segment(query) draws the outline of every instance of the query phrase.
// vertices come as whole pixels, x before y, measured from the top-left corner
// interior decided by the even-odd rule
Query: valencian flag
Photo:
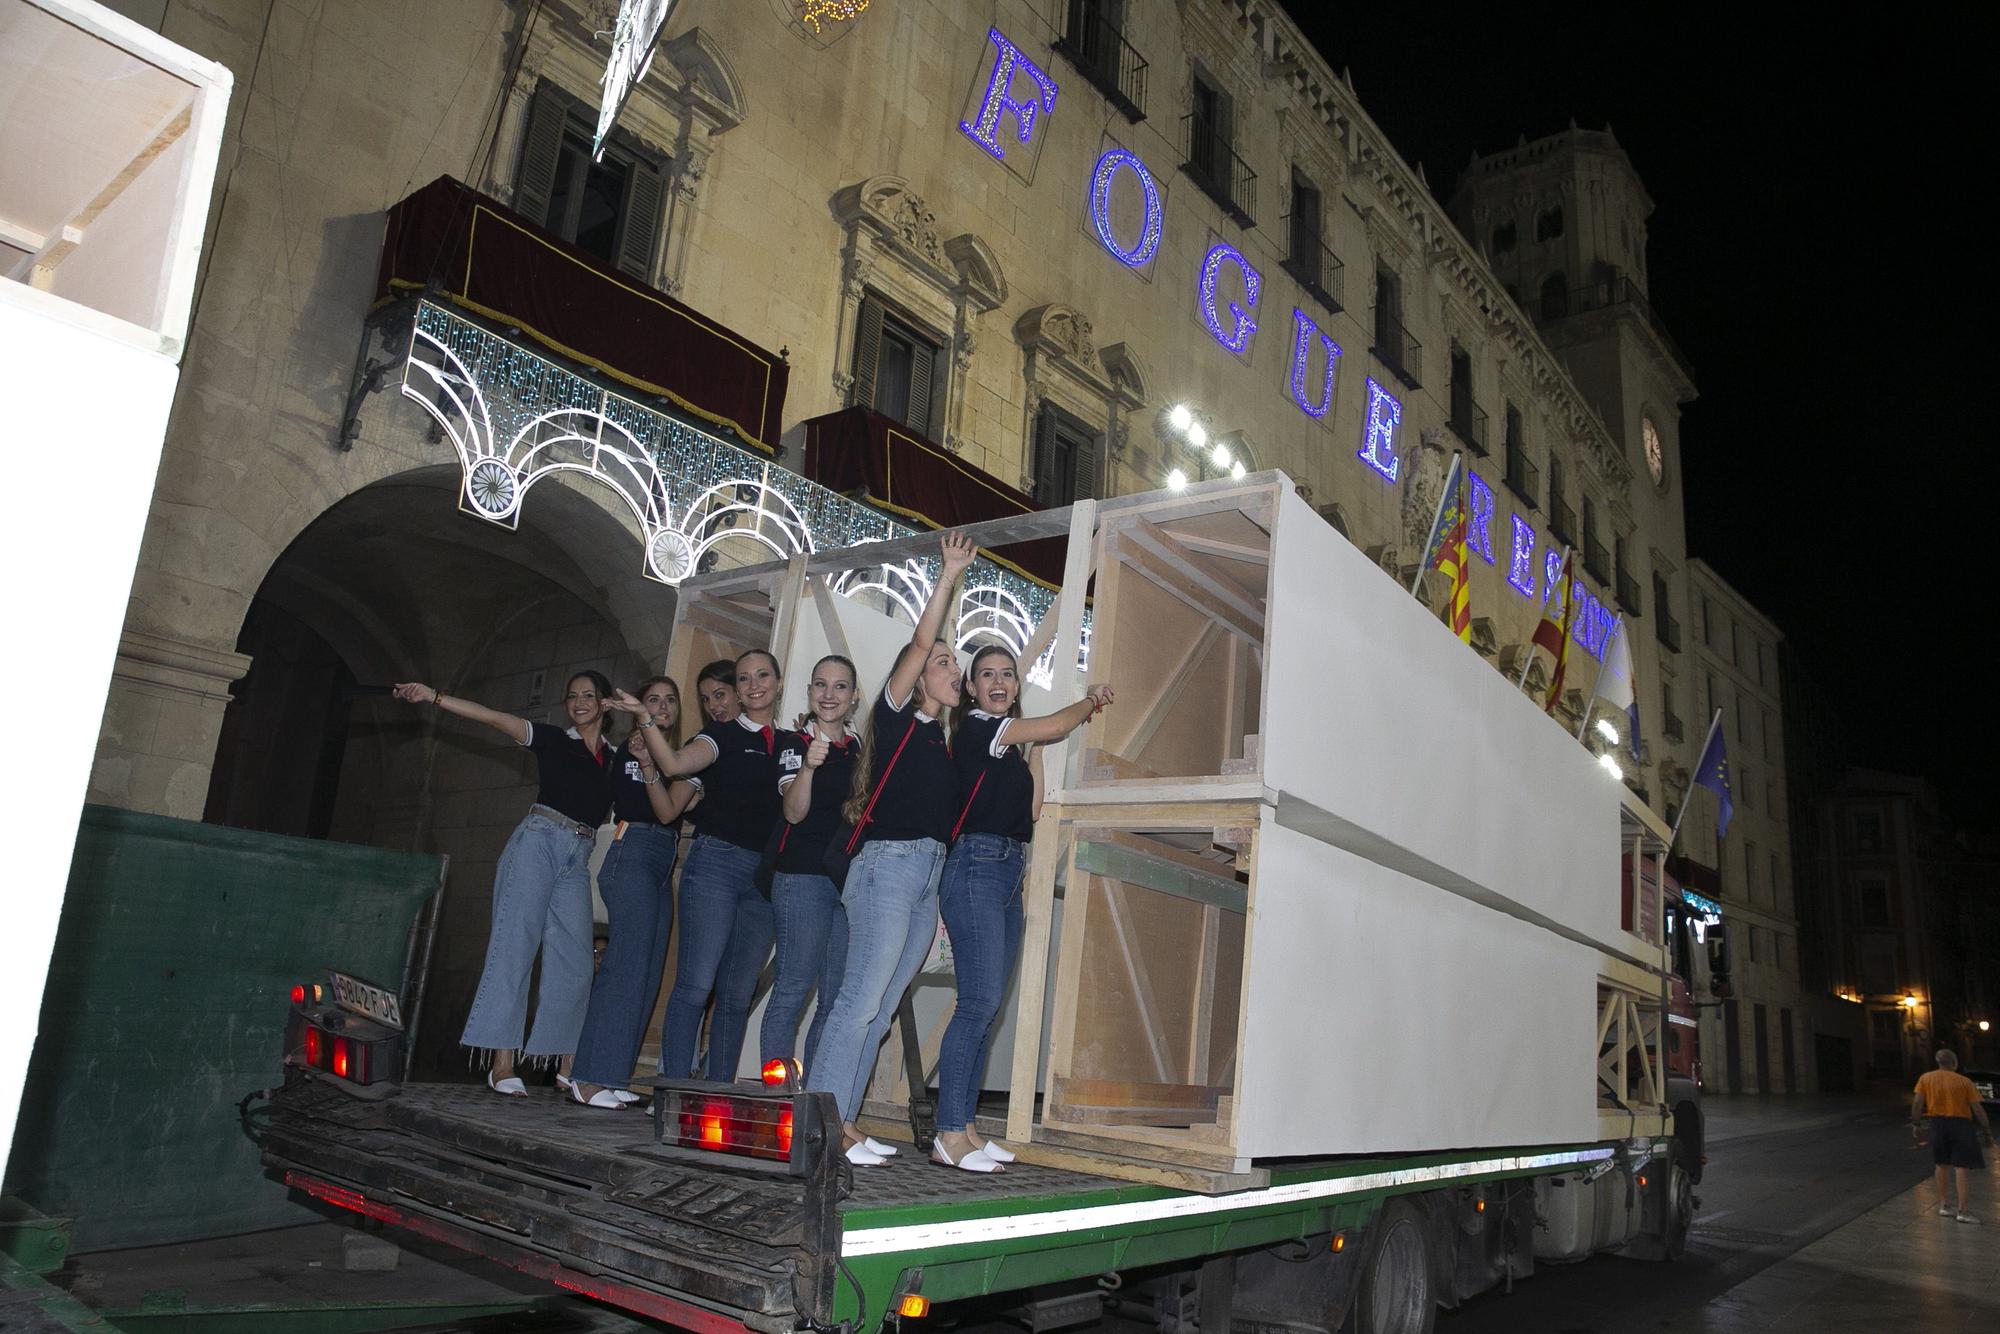
[[[1733,814],[1733,805],[1730,774],[1720,713],[1718,712],[1710,730],[1710,735],[1694,774],[1693,785],[1708,788],[1718,798],[1717,837],[1724,837]]]
[[[1575,602],[1572,591],[1573,549],[1566,549],[1555,586],[1549,590],[1544,605],[1543,615],[1532,636],[1531,643],[1548,651],[1554,658],[1544,712],[1552,714],[1561,697],[1566,665],[1567,651]]]
[[[1446,478],[1420,570],[1435,568],[1445,573],[1450,579],[1447,622],[1462,642],[1470,643],[1469,576],[1466,545],[1467,529],[1464,496],[1464,468],[1462,455],[1454,453]]]

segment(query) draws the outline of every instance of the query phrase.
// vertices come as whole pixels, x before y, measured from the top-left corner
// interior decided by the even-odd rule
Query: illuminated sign
[[[615,26],[611,51],[601,83],[600,107],[593,145],[593,160],[601,159],[607,137],[631,90],[642,81],[651,64],[655,41],[674,5],[674,0],[621,0]]]

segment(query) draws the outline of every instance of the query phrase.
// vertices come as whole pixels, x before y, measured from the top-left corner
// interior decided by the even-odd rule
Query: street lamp
[[[1981,1033],[1986,1033],[1990,1031],[1991,1026],[1989,1021],[1981,1019],[1978,1023],[1978,1028]]]
[[[1912,993],[1905,996],[1902,1003],[1906,1008],[1913,1012],[1917,1009],[1920,1003],[1918,998]]]

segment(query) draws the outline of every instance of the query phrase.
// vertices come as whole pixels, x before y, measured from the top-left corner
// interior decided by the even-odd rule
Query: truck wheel
[[[1377,1220],[1356,1293],[1353,1326],[1354,1334],[1431,1334],[1435,1324],[1437,1308],[1427,1226],[1422,1212],[1406,1199],[1389,1200]]]
[[[1665,1215],[1662,1239],[1664,1258],[1670,1261],[1678,1261],[1685,1256],[1694,1212],[1694,1199],[1690,1174],[1677,1160],[1672,1167],[1666,1184]]]

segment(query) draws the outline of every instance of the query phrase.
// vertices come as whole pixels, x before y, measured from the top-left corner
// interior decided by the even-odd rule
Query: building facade
[[[676,570],[808,539],[839,498],[811,488],[813,424],[858,412],[953,478],[1045,506],[1247,469],[1282,468],[1345,535],[1400,579],[1410,579],[1453,451],[1467,460],[1475,651],[1539,688],[1547,671],[1525,647],[1569,547],[1579,595],[1562,717],[1575,730],[1610,635],[1630,636],[1641,712],[1639,747],[1622,768],[1659,811],[1687,786],[1703,696],[1682,636],[1693,606],[1682,513],[1678,413],[1694,385],[1647,297],[1645,188],[1609,132],[1573,130],[1474,163],[1447,210],[1372,123],[1350,89],[1270,0],[1010,0],[976,11],[936,0],[863,6],[683,0],[599,158],[592,155],[597,93],[618,8],[606,0],[441,0],[415,16],[378,7],[122,2],[114,6],[225,62],[241,81],[205,280],[97,752],[92,799],[133,809],[452,854],[446,928],[434,966],[436,1003],[449,1013],[477,974],[492,863],[531,792],[524,758],[356,689],[409,678],[536,717],[580,666],[631,682],[664,657]],[[444,175],[472,188],[449,228],[507,225],[634,300],[701,326],[765,367],[770,431],[633,370],[643,340],[593,354],[471,296],[475,242],[437,241],[417,278],[394,279],[392,259],[414,254],[405,203]],[[554,401],[651,440],[663,474],[699,450],[713,474],[677,529],[629,500],[587,450],[528,491],[446,401],[472,390],[522,416],[559,380]],[[703,525],[741,490],[754,521]]]
[[[1697,735],[1704,738],[1712,721],[1722,729],[1729,759],[1733,811],[1726,837],[1717,837],[1713,794],[1698,789],[1680,833],[1683,855],[1714,873],[1727,927],[1732,995],[1717,1009],[1704,1011],[1702,1036],[1710,1086],[1733,1092],[1786,1093],[1816,1088],[1814,1023],[1802,1004],[1800,942],[1779,662],[1783,633],[1706,563],[1697,557],[1689,565]]]

